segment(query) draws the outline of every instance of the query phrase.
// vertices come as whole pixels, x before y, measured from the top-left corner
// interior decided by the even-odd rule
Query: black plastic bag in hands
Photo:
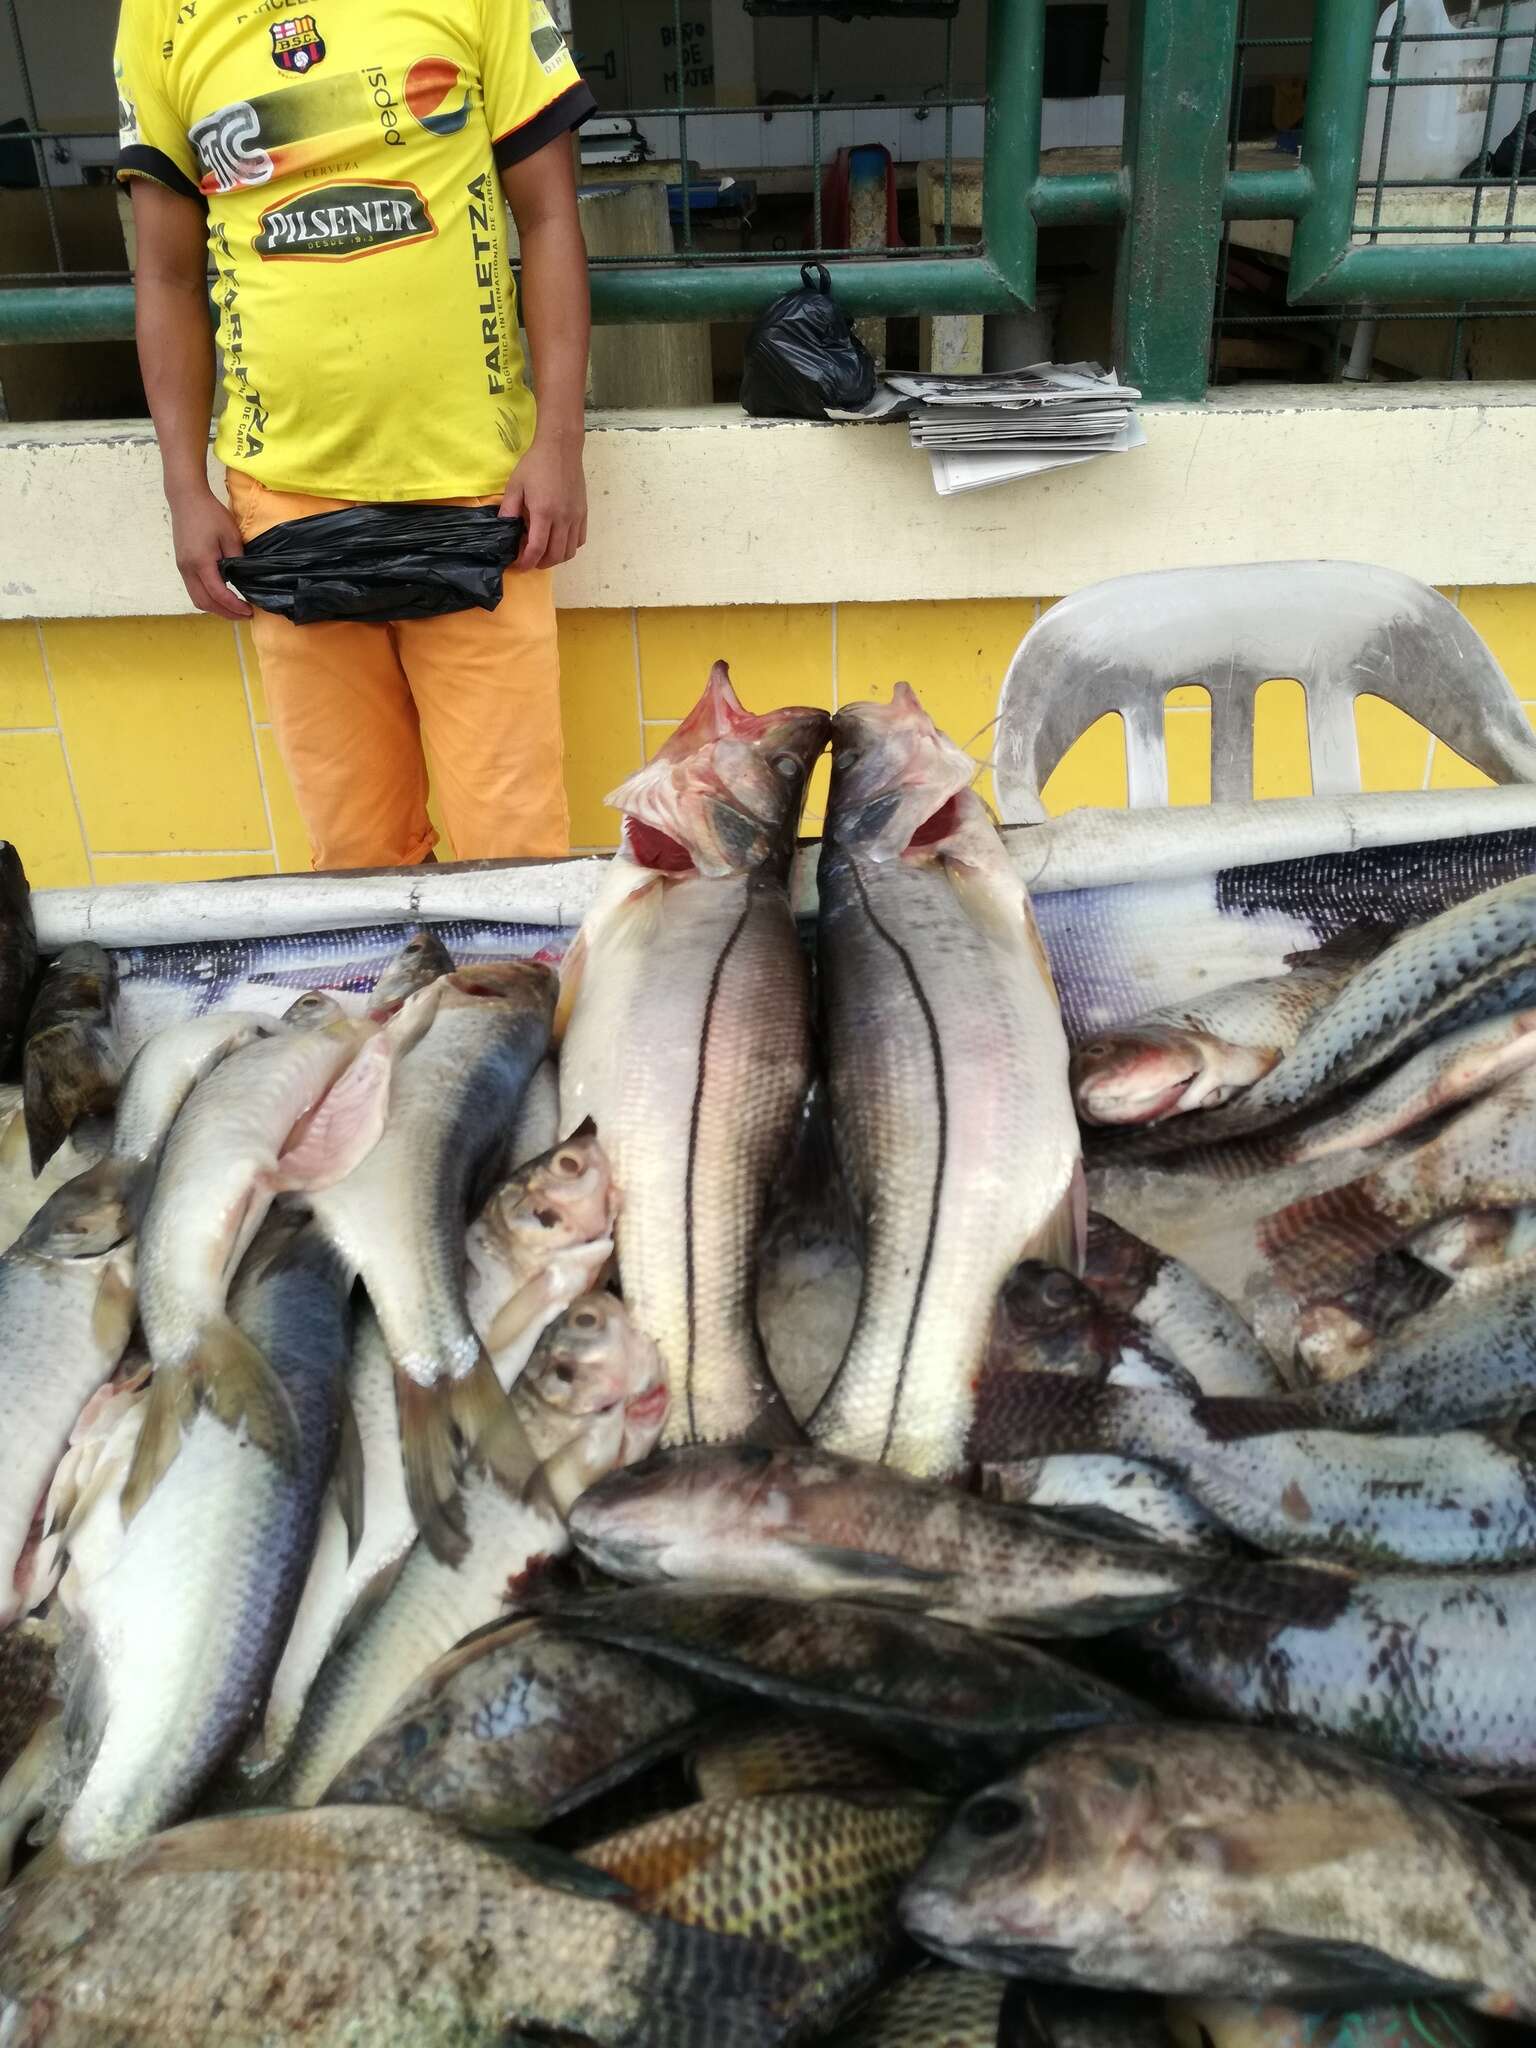
[[[752,416],[825,419],[828,406],[842,411],[858,411],[873,397],[876,381],[875,363],[833,300],[829,273],[819,263],[802,266],[803,289],[788,292],[770,304],[756,320],[746,343],[740,402]]]
[[[474,607],[493,610],[501,601],[503,572],[516,558],[524,531],[522,520],[501,518],[494,506],[449,506],[405,503],[361,505],[284,522],[253,539],[242,556],[223,559],[219,567],[226,582],[251,604],[303,624],[327,621],[386,622],[433,617]]]

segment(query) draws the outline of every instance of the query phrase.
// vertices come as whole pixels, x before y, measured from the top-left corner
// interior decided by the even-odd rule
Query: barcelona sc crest
[[[282,70],[304,74],[324,59],[326,46],[318,31],[315,16],[306,14],[273,23],[271,27],[273,61]]]

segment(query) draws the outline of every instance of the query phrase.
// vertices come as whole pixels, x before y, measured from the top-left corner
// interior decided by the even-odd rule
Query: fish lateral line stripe
[[[709,1044],[713,1017],[725,968],[742,932],[752,906],[750,883],[740,916],[721,949],[711,975],[700,1032],[698,1069],[690,1119],[685,1185],[684,1232],[687,1345],[685,1384],[690,1439],[696,1437],[694,1374],[696,1343],[695,1212],[695,1184],[699,1135],[708,1070]]]
[[[944,1061],[934,1013],[905,946],[885,927],[873,909],[856,861],[850,858],[849,868],[870,926],[898,958],[923,1018],[933,1060],[937,1100],[937,1155],[927,1228],[916,1288],[908,1318],[887,1425],[879,1461],[882,1465],[888,1457],[901,1406],[919,1312],[922,1303],[935,1247],[940,1199],[947,1162],[947,1100]]]

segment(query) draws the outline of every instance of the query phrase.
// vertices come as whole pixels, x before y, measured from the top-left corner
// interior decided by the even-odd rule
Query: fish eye
[[[979,1840],[997,1839],[1013,1832],[1026,1823],[1029,1817],[1028,1809],[1022,1802],[1003,1794],[987,1793],[972,1800],[962,1811],[958,1823],[968,1834]]]
[[[1076,1298],[1076,1287],[1070,1276],[1063,1271],[1056,1270],[1049,1273],[1043,1280],[1041,1290],[1042,1298],[1050,1307],[1064,1307],[1070,1305]]]
[[[420,1722],[414,1720],[406,1723],[401,1729],[400,1734],[401,1747],[406,1760],[414,1759],[426,1746],[428,1741],[428,1729]]]
[[[557,1172],[567,1177],[574,1177],[580,1174],[583,1170],[580,1158],[574,1152],[566,1151],[557,1155],[554,1165]]]
[[[601,1319],[597,1311],[592,1308],[585,1308],[575,1313],[571,1319],[574,1327],[579,1329],[588,1330],[598,1327]]]
[[[1147,1635],[1154,1641],[1164,1643],[1177,1641],[1184,1631],[1184,1617],[1180,1608],[1174,1607],[1166,1610],[1152,1618],[1146,1625]]]
[[[800,773],[800,764],[793,754],[784,753],[775,757],[772,764],[775,773],[785,780],[790,780]]]

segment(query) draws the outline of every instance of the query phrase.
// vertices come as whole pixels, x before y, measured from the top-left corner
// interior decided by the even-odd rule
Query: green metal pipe
[[[1227,131],[1238,0],[1137,0],[1132,9],[1123,159],[1131,194],[1117,270],[1112,353],[1117,367],[1151,400],[1198,400],[1206,393],[1222,215],[1227,192]]]
[[[1223,214],[1226,219],[1299,219],[1313,200],[1316,185],[1306,165],[1273,169],[1228,170],[1225,182]]]
[[[1536,246],[1523,243],[1507,245],[1458,245],[1420,247],[1368,245],[1350,247],[1327,269],[1309,282],[1304,292],[1293,287],[1289,296],[1296,305],[1397,304],[1447,299],[1471,302],[1536,300]]]
[[[989,10],[988,98],[985,116],[982,201],[983,241],[989,261],[1020,303],[1033,304],[1038,236],[1030,201],[1039,181],[1044,55],[1044,0],[994,0]]]
[[[595,273],[591,285],[594,320],[606,324],[679,321],[738,320],[752,317],[773,298],[801,284],[799,265],[742,263],[694,269],[636,269]],[[1019,301],[989,260],[981,257],[918,257],[827,263],[838,305],[854,316],[897,316],[914,313],[974,313],[1016,310]]]
[[[1292,303],[1318,303],[1324,279],[1350,243],[1376,29],[1375,8],[1358,0],[1317,0],[1302,149],[1302,157],[1314,182],[1314,194],[1297,219],[1290,260],[1288,295]]]
[[[132,286],[122,285],[78,287],[29,287],[0,291],[0,342],[9,344],[131,339],[134,329]]]
[[[1113,225],[1124,216],[1128,202],[1126,189],[1118,173],[1083,173],[1058,176],[1038,176],[1029,192],[1029,204],[1038,225]]]
[[[594,319],[602,324],[750,319],[774,297],[801,284],[799,265],[728,264],[701,269],[641,269],[595,272],[591,284]],[[978,313],[1016,310],[1018,301],[988,262],[980,257],[918,258],[876,262],[831,262],[829,269],[840,305],[853,316],[913,313]],[[0,345],[118,340],[133,336],[133,292],[125,286],[0,290]]]

